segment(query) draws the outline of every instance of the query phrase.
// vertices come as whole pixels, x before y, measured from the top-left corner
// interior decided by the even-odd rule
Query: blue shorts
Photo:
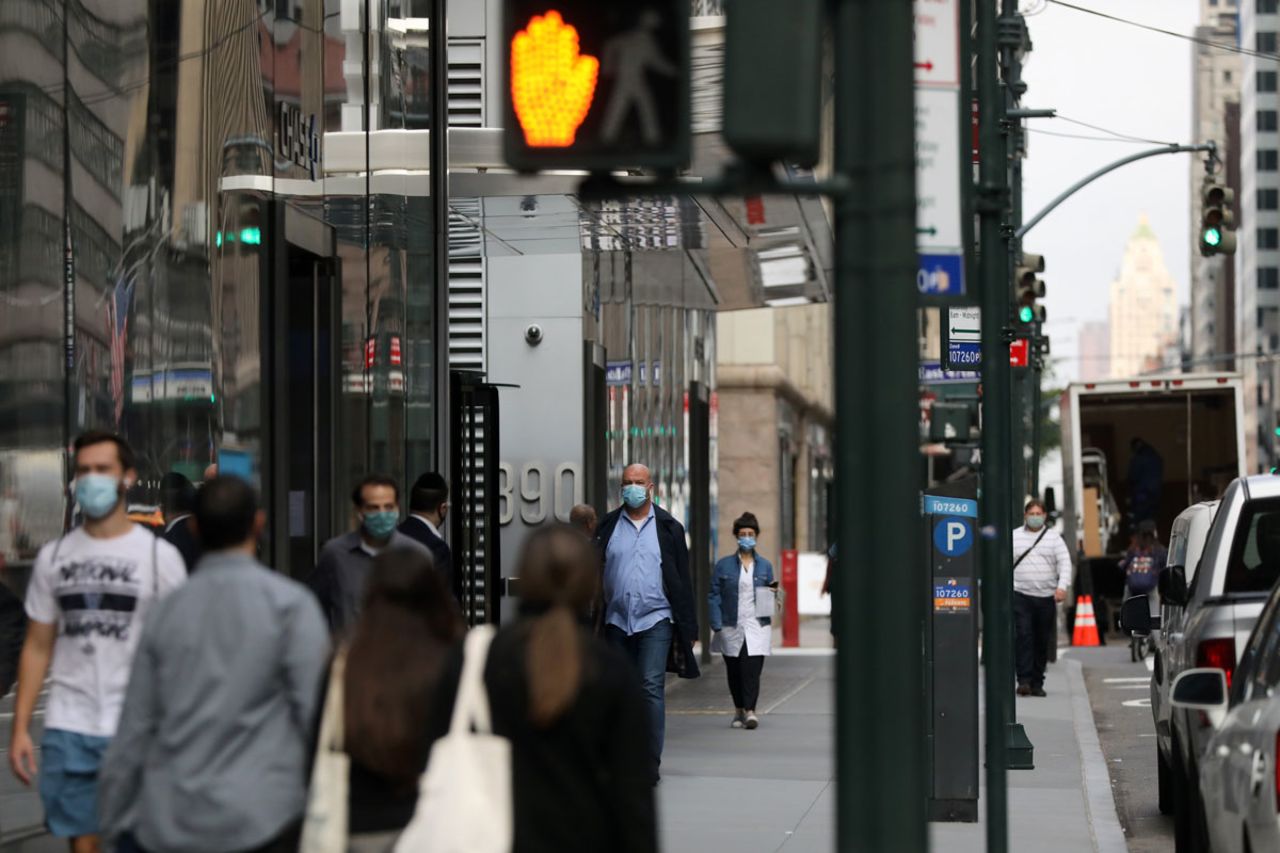
[[[97,807],[97,788],[99,768],[111,739],[55,729],[46,729],[42,738],[39,777],[39,790],[45,813],[45,823],[51,834],[57,837],[74,837],[97,834],[99,830]]]

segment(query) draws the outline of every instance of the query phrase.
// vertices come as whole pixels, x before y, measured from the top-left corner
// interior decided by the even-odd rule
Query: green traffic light
[[[1030,306],[1020,306],[1018,314],[1019,320],[1024,323],[1029,323],[1033,321],[1034,317],[1034,309]]]
[[[1222,240],[1222,235],[1220,229],[1215,227],[1208,227],[1203,232],[1202,237],[1202,241],[1206,246],[1215,247],[1220,245]]]
[[[252,245],[257,245],[261,243],[261,236],[260,229],[256,227],[246,227],[241,230],[240,235],[240,241],[245,244]]]

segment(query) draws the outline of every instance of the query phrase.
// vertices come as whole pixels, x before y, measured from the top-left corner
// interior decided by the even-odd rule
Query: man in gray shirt
[[[236,477],[219,477],[205,484],[198,493],[194,522],[204,550],[200,573],[156,606],[140,638],[117,734],[104,758],[99,784],[99,807],[103,831],[108,840],[130,836],[135,848],[154,853],[214,853],[231,850],[295,850],[306,798],[311,731],[329,650],[329,637],[320,610],[306,588],[260,565],[253,555],[266,520],[251,486]]]
[[[359,612],[367,577],[375,555],[386,548],[410,548],[430,556],[430,551],[422,543],[396,530],[400,520],[399,489],[395,480],[383,475],[374,474],[366,477],[355,487],[351,496],[359,525],[357,530],[330,540],[322,548],[315,569],[308,582],[314,591],[333,633],[338,635],[355,622]]]

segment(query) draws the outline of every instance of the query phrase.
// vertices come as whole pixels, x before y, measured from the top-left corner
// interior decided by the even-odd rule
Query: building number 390
[[[549,476],[547,465],[535,462],[524,465],[519,472],[519,490],[518,498],[520,518],[525,525],[536,525],[542,523],[551,515],[563,522],[568,522],[572,507],[583,501],[583,482],[581,466],[574,463],[559,464]],[[499,465],[500,473],[499,496],[499,524],[506,526],[515,519],[517,499],[516,489],[517,481],[515,467],[503,461]]]

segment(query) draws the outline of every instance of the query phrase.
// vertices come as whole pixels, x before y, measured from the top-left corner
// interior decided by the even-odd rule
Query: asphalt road
[[[1082,662],[1091,706],[1103,753],[1108,765],[1117,812],[1131,853],[1167,853],[1174,849],[1173,818],[1158,813],[1156,742],[1150,708],[1149,671],[1145,663],[1131,663],[1128,643],[1113,639],[1109,646],[1098,648],[1074,648],[1068,653]]]

